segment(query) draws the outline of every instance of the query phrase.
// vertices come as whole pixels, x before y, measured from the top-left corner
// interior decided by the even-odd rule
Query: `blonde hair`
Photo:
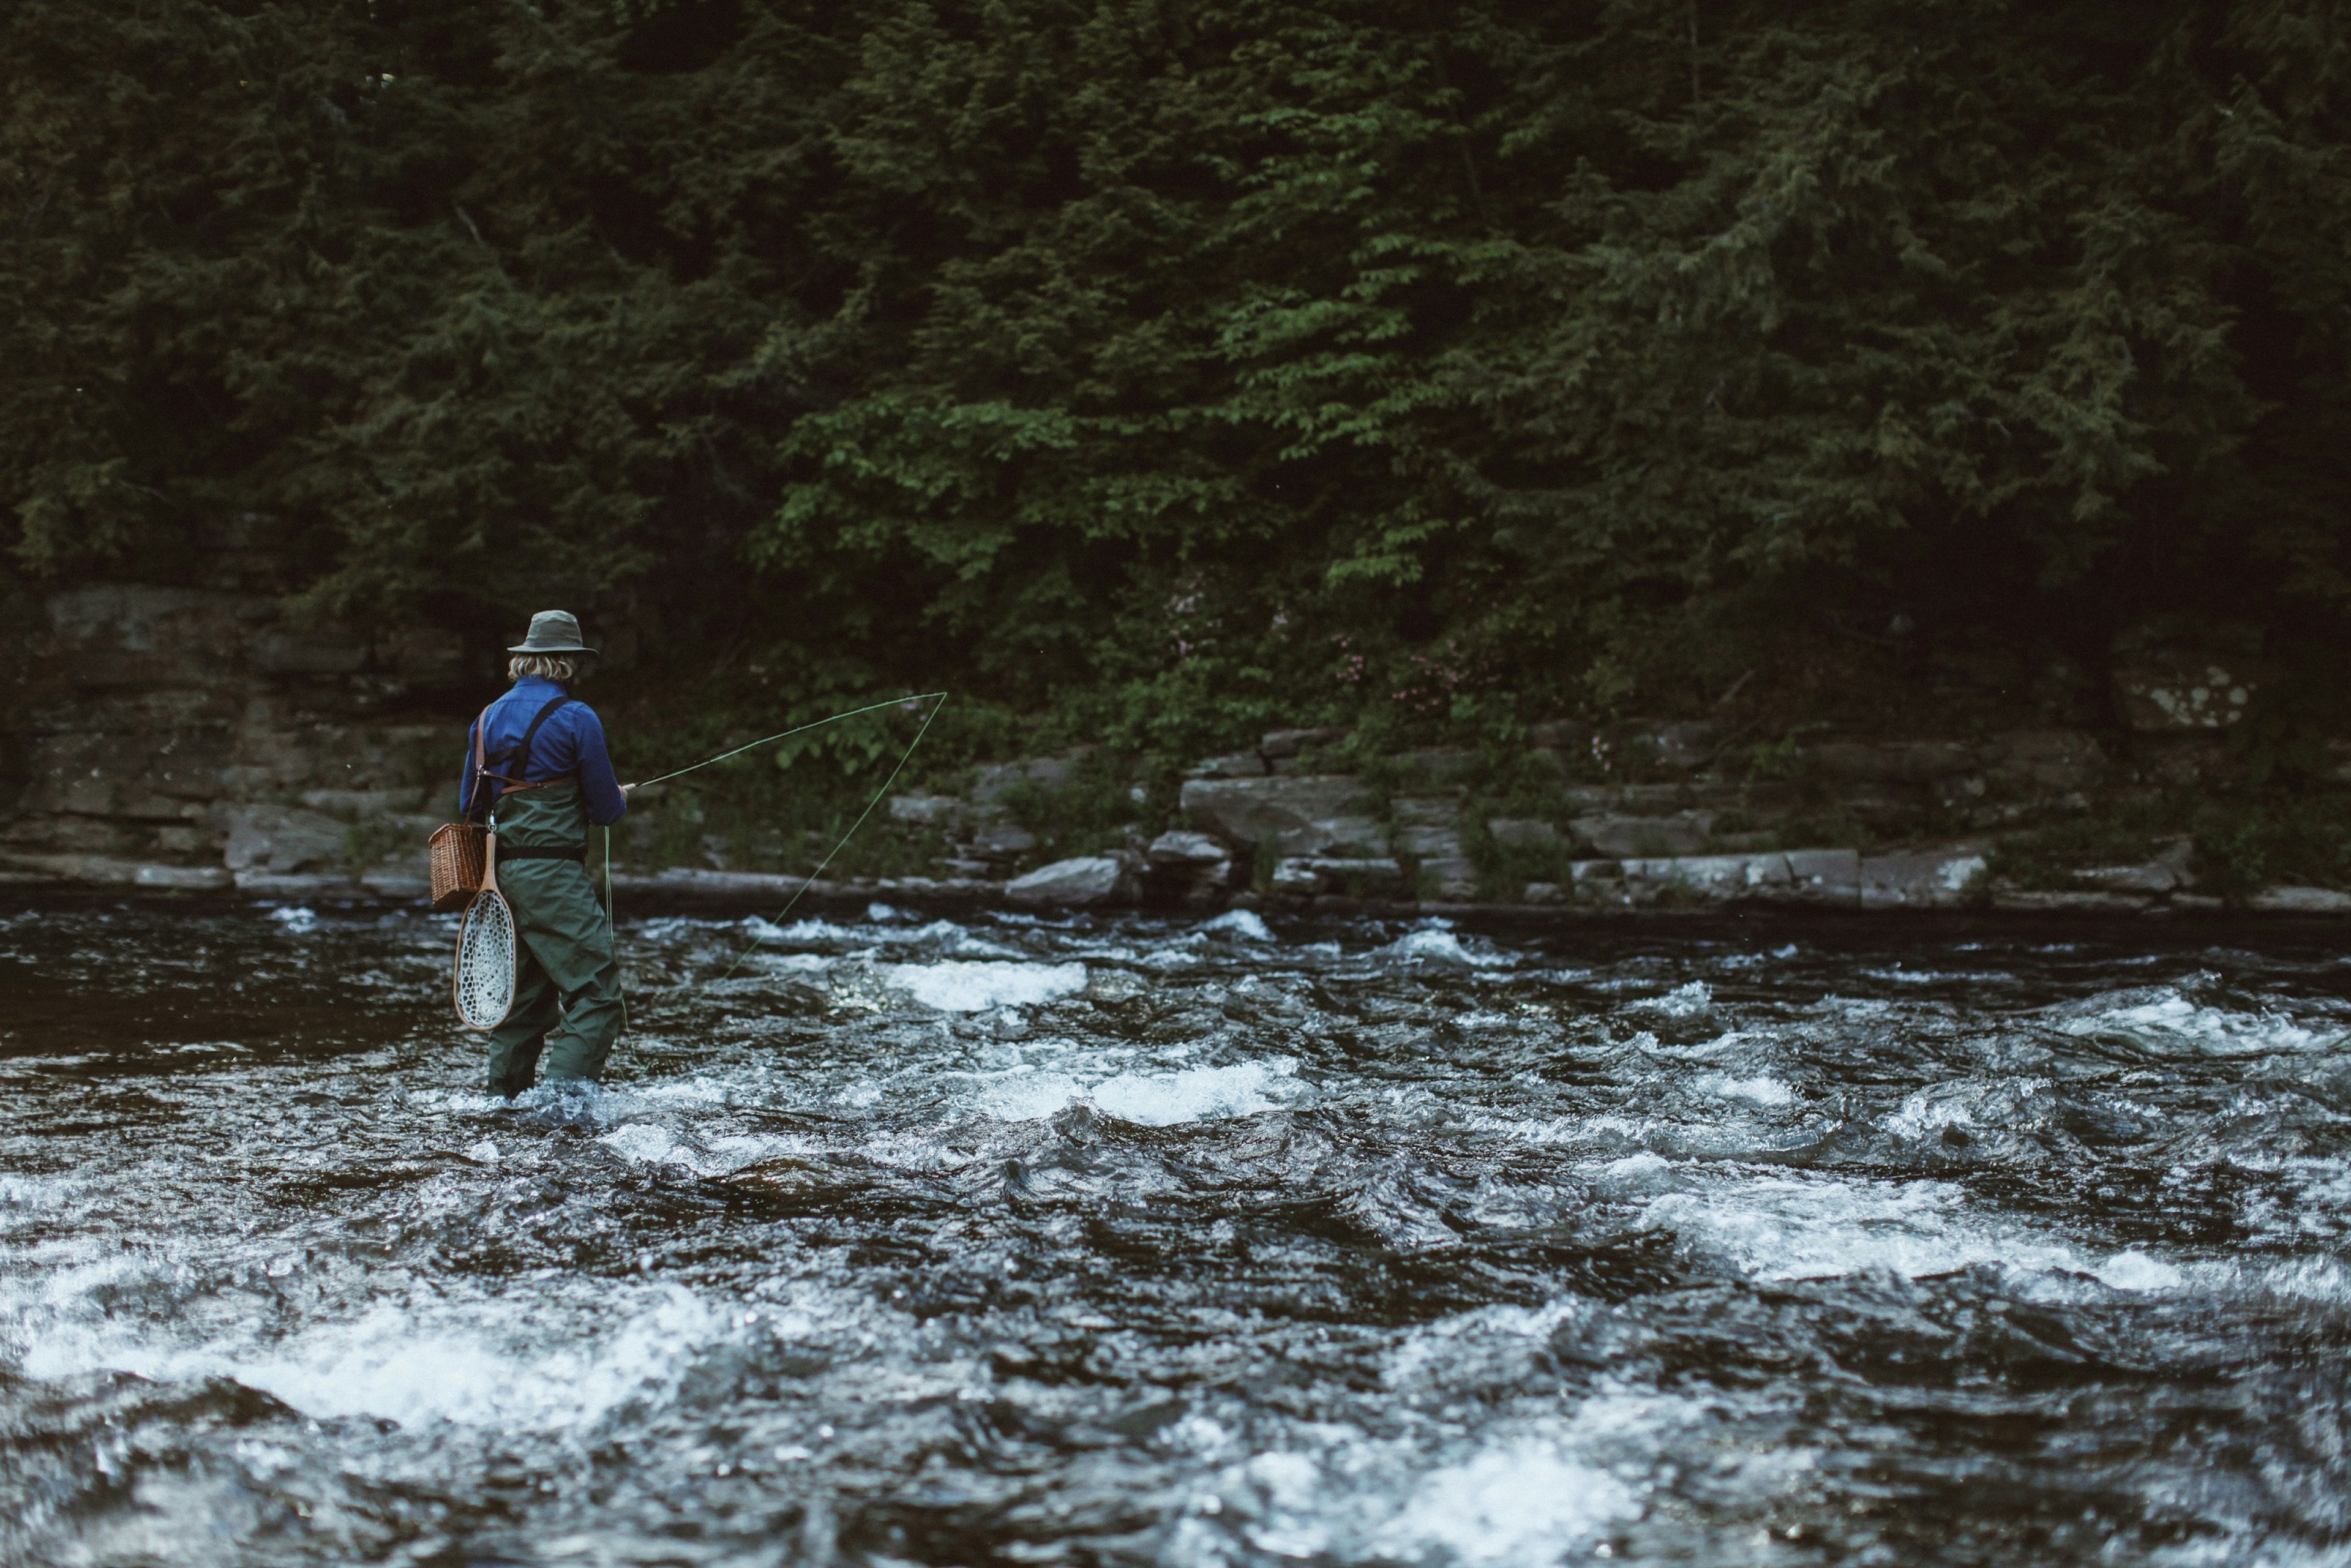
[[[540,676],[568,686],[577,679],[583,655],[575,654],[522,653],[510,658],[507,671],[511,683],[528,676]]]

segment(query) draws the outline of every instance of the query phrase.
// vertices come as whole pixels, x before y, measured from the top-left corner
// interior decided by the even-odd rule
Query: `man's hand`
[[[620,789],[625,798],[640,786],[633,783],[628,783],[620,785]]]

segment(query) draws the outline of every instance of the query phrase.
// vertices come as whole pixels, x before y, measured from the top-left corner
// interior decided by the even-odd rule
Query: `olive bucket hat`
[[[558,610],[534,613],[524,643],[509,647],[507,651],[514,653],[583,653],[595,652],[582,642],[578,619],[570,613]]]

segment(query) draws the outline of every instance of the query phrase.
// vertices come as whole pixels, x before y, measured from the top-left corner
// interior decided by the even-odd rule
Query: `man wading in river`
[[[505,1021],[490,1031],[486,1088],[507,1098],[531,1087],[544,1050],[547,1082],[594,1082],[621,1030],[622,1012],[612,934],[585,867],[588,826],[612,824],[626,812],[626,797],[609,759],[602,726],[592,710],[568,694],[593,651],[581,643],[578,620],[567,612],[543,612],[534,615],[525,642],[509,649],[511,690],[486,708],[468,734],[459,810],[469,820],[495,819],[498,886],[512,909],[517,948],[513,1007]]]

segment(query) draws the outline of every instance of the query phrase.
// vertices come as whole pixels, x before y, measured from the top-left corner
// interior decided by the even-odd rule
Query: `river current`
[[[601,1090],[496,1103],[478,1092],[479,1047],[447,1018],[448,920],[404,911],[70,906],[0,916],[0,1560],[12,1563],[1095,1564],[2012,1563],[2351,1563],[2351,961],[2307,932],[1806,924],[1607,925],[1531,932],[1414,924],[925,917],[882,907],[798,922],[624,919],[632,1030]]]

